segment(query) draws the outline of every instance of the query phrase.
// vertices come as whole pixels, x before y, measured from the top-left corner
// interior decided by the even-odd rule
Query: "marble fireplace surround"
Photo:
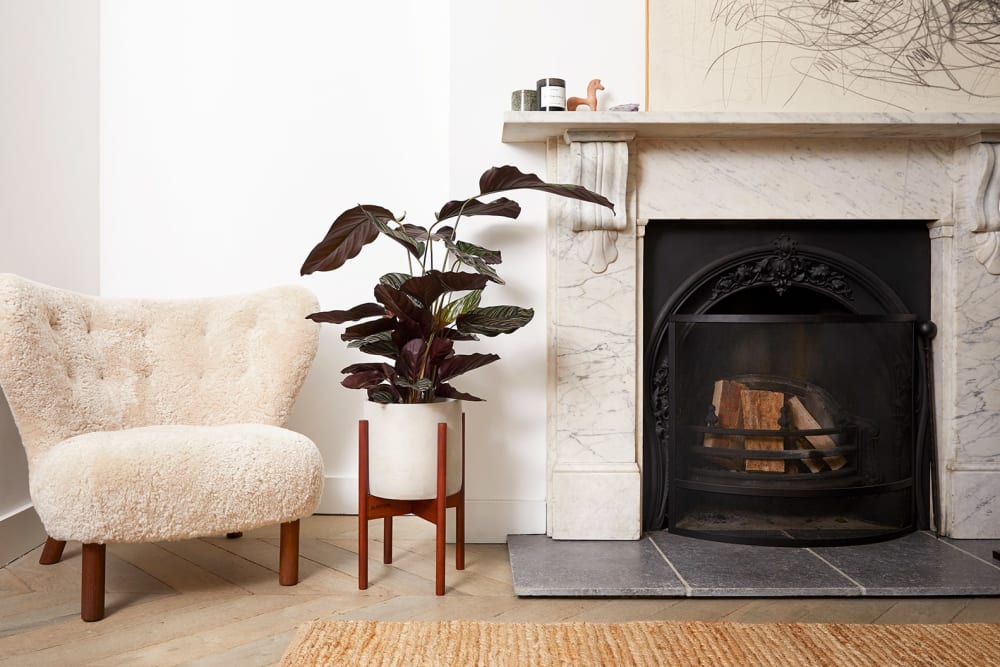
[[[578,202],[549,197],[549,258],[548,534],[555,539],[638,539],[641,532],[642,399],[641,269],[644,231],[648,224],[670,224],[670,220],[759,219],[928,220],[932,260],[932,316],[940,331],[934,342],[942,533],[954,538],[1000,538],[1000,114],[509,112],[504,117],[503,142],[545,142],[549,181],[579,183],[604,194],[615,202],[618,216]]]

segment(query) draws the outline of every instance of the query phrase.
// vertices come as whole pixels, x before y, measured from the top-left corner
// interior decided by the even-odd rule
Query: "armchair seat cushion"
[[[30,476],[31,495],[35,508],[52,539],[94,543],[167,541],[222,534],[293,521],[312,514],[318,505],[323,483],[323,461],[314,443],[301,434],[276,426],[257,424],[234,424],[212,426],[166,425],[84,433],[56,444],[36,461]]]

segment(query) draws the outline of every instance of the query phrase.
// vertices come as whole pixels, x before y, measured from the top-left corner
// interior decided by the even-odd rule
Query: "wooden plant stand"
[[[368,520],[382,518],[384,522],[383,562],[390,565],[392,561],[392,517],[412,514],[420,517],[436,525],[436,559],[435,592],[439,596],[445,594],[445,554],[446,508],[456,508],[456,569],[464,570],[465,508],[465,416],[463,412],[462,419],[462,481],[460,490],[450,496],[446,495],[447,466],[447,424],[438,423],[437,454],[437,494],[435,498],[415,500],[400,500],[383,498],[369,494],[369,457],[368,420],[359,420],[359,590],[365,590],[368,586]]]

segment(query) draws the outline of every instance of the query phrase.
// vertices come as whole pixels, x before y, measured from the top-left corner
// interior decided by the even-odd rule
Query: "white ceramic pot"
[[[369,491],[371,495],[392,499],[411,500],[435,498],[437,494],[437,439],[438,423],[443,422],[448,425],[446,494],[451,495],[460,491],[462,483],[462,403],[456,400],[446,399],[434,403],[420,404],[380,404],[368,401],[364,403],[363,416],[369,423]]]

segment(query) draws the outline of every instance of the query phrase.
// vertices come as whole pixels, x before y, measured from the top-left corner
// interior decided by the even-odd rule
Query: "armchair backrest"
[[[284,424],[317,350],[319,325],[304,318],[318,309],[315,297],[305,288],[294,286],[276,287],[245,295],[178,300],[139,300],[89,296],[36,283],[11,274],[0,274],[0,381],[24,444],[29,464],[55,443],[81,433],[162,424],[208,425],[234,423]]]

